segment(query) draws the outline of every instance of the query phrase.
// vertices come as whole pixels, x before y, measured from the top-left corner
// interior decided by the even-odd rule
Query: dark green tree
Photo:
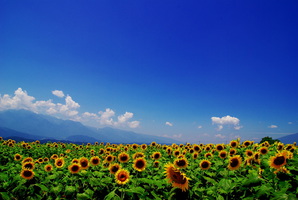
[[[266,142],[264,141],[268,141],[268,142],[270,145],[275,143],[276,141],[279,142],[281,141],[277,139],[272,139],[272,137],[266,136],[267,137],[263,137],[260,142],[261,143]]]

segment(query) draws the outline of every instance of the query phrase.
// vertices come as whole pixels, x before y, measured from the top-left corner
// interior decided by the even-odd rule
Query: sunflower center
[[[203,169],[208,168],[209,167],[209,163],[207,162],[203,162],[202,165],[201,165]]]
[[[119,180],[123,182],[123,180],[124,182],[127,178],[125,174],[120,174],[119,179]]]
[[[72,168],[72,172],[73,171],[75,172],[79,170],[79,167],[76,165],[75,164]]]
[[[218,151],[219,149],[219,151],[223,149],[223,147],[222,146],[218,146],[217,149]]]
[[[97,159],[93,159],[92,162],[94,164],[98,164],[99,162],[99,160]]]
[[[116,166],[112,167],[112,172],[114,172],[114,173],[118,171],[120,169]]]
[[[81,166],[84,167],[86,167],[88,165],[86,161],[82,161],[84,162],[81,162]]]
[[[177,163],[178,166],[185,166],[186,164],[185,160],[179,160]]]
[[[239,162],[237,158],[233,158],[235,159],[232,159],[230,165],[231,167],[235,167],[238,166]]]
[[[221,153],[220,156],[221,157],[223,158],[226,157],[226,153]]]
[[[261,153],[264,154],[268,153],[267,152],[267,150],[265,149],[261,149]]]
[[[58,161],[57,164],[57,166],[62,166],[62,162],[60,161]]]
[[[247,154],[248,156],[252,156],[254,154],[250,151],[248,151]]]
[[[159,154],[155,154],[154,157],[156,159],[157,159],[161,156]]]
[[[141,160],[140,160],[136,162],[136,167],[140,169],[144,167],[145,163]]]
[[[273,162],[275,165],[282,165],[285,161],[285,157],[283,156],[279,156],[275,158]]]
[[[125,155],[121,157],[122,162],[123,161],[125,161],[129,158]]]
[[[32,171],[28,170],[24,171],[23,175],[26,177],[31,177],[32,175]]]

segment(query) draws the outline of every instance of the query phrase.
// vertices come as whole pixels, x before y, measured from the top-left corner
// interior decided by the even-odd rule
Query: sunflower
[[[201,149],[199,145],[196,144],[194,145],[193,146],[194,151],[198,152],[202,150]]]
[[[32,170],[28,169],[23,169],[20,174],[21,177],[28,180],[32,179],[34,176],[34,172]]]
[[[50,158],[55,160],[56,158],[57,160],[58,156],[57,154],[53,154]]]
[[[271,156],[269,162],[270,167],[277,169],[281,168],[282,166],[286,165],[286,161],[287,157],[286,152],[282,152],[284,153],[279,153],[274,156]]]
[[[202,160],[199,165],[202,170],[208,170],[211,166],[211,162],[208,160]]]
[[[132,147],[135,151],[138,147],[138,144],[133,144]]]
[[[14,159],[16,161],[20,161],[22,158],[23,157],[19,154],[15,154]]]
[[[230,142],[230,146],[233,148],[235,148],[239,145],[238,141],[233,140],[233,141]]]
[[[34,162],[26,162],[22,164],[22,169],[26,169],[33,170],[35,167]]]
[[[120,169],[116,172],[115,177],[116,183],[121,184],[119,185],[123,185],[126,184],[129,180],[130,175],[128,171],[124,169]]]
[[[156,142],[151,142],[150,146],[154,147],[158,144]]]
[[[128,154],[124,152],[123,152],[119,154],[118,157],[119,162],[123,163],[127,163],[128,162],[130,158],[129,154]]]
[[[222,151],[224,149],[224,145],[222,144],[217,144],[216,147],[217,152],[218,151]]]
[[[87,169],[89,166],[89,162],[87,158],[83,157],[82,156],[79,160],[79,163],[81,167],[81,169]]]
[[[196,152],[192,154],[193,159],[197,159],[198,155],[198,153]]]
[[[105,162],[110,163],[114,161],[114,156],[112,155],[108,155],[107,157],[106,155]]]
[[[44,170],[47,172],[52,171],[53,167],[51,164],[48,164],[44,166]]]
[[[158,168],[160,163],[158,162],[160,161],[154,161],[153,163],[153,167],[156,168]]]
[[[105,150],[102,148],[101,148],[98,153],[99,155],[104,154]]]
[[[229,150],[229,152],[231,156],[235,154],[236,154],[237,150],[236,152],[236,149],[232,148]]]
[[[179,158],[175,159],[174,163],[175,167],[180,168],[187,168],[188,164],[188,162],[186,158],[177,159]]]
[[[62,168],[63,167],[65,162],[64,159],[65,158],[60,157],[62,158],[57,158],[55,161],[55,166],[58,168]]]
[[[146,150],[147,149],[147,145],[146,144],[142,144],[141,147],[141,149]]]
[[[174,152],[173,150],[173,154],[176,158],[177,157],[180,155],[180,151],[179,150],[175,150]]]
[[[228,153],[224,150],[223,150],[218,153],[220,154],[218,154],[221,159],[225,159],[226,158]]]
[[[251,145],[251,141],[244,141],[242,145],[245,147],[247,147]]]
[[[38,164],[39,162],[40,164],[44,162],[44,159],[43,158],[39,158],[38,160]]]
[[[230,157],[229,162],[228,169],[232,170],[236,170],[239,169],[242,161],[241,157],[239,155],[235,155],[237,156]]]
[[[262,155],[266,155],[268,152],[268,148],[266,147],[261,147],[259,150],[259,151]]]
[[[29,162],[33,162],[33,158],[32,157],[28,157],[24,159],[23,158],[22,163]]]
[[[81,170],[81,166],[79,164],[75,163],[71,164],[69,167],[68,165],[68,170],[73,174],[75,174],[79,172]]]
[[[115,164],[111,164],[109,167],[109,170],[111,174],[115,174],[120,168],[121,170],[121,166],[117,163],[113,163]]]
[[[254,155],[254,153],[250,150],[248,149],[245,151],[245,155],[248,157],[250,157]]]
[[[209,146],[205,146],[204,150],[206,151],[210,151],[211,149],[212,148],[208,145]]]
[[[43,157],[43,162],[48,162],[49,160],[48,156],[47,158],[46,156],[44,159]]]
[[[212,158],[213,156],[213,154],[209,152],[204,155],[206,159],[207,158]]]
[[[79,159],[75,158],[70,162],[73,163],[79,163]]]
[[[134,169],[140,172],[145,170],[147,163],[145,159],[143,158],[136,158],[138,159],[134,160],[133,167]]]
[[[171,147],[167,147],[166,151],[168,155],[171,155],[172,153],[172,148]]]
[[[156,160],[160,159],[162,155],[161,154],[160,152],[155,152],[152,154],[152,158],[155,160]]]
[[[145,157],[144,153],[140,152],[136,152],[133,156],[133,159],[142,158],[140,157],[144,158]]]
[[[96,165],[100,164],[100,158],[98,156],[94,156],[90,159],[90,163],[94,166],[98,166]]]
[[[175,168],[173,164],[166,164],[165,167],[166,178],[167,178],[169,183],[172,183],[172,187],[177,187],[184,191],[188,190],[188,186],[189,178],[183,173],[179,170],[180,169]]]

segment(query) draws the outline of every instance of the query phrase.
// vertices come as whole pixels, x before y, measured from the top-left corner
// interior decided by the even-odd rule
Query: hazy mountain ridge
[[[294,142],[298,142],[298,133],[294,133],[296,134],[293,134],[285,136],[278,138],[278,141],[279,139],[282,143],[286,144],[290,144]]]
[[[168,138],[136,133],[131,131],[127,131],[108,127],[102,128],[94,128],[85,126],[79,122],[68,120],[62,120],[51,116],[33,113],[33,112],[25,110],[7,110],[0,112],[0,136],[5,137],[13,136],[32,140],[37,139],[46,139],[48,138],[56,140],[65,140],[73,142],[88,142],[92,143],[96,141],[100,142],[121,143],[150,143],[153,141],[164,144],[177,143],[181,142]]]

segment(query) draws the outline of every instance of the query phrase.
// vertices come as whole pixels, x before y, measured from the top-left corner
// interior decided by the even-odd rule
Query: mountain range
[[[162,144],[182,143],[173,139],[164,137],[143,134],[112,128],[111,127],[97,128],[85,126],[82,123],[69,120],[63,120],[47,115],[39,114],[26,110],[7,110],[0,112],[0,136],[4,138],[10,138],[20,140],[36,140],[63,141],[89,143],[99,142],[122,143],[150,143],[153,141]]]

